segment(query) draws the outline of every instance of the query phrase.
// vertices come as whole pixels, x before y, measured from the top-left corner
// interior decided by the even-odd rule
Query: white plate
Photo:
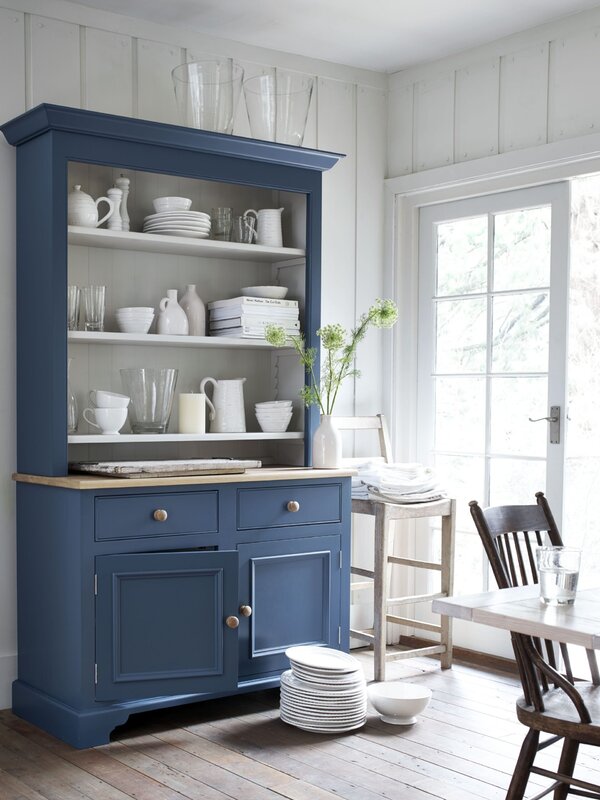
[[[153,234],[157,234],[173,236],[178,236],[190,238],[209,238],[209,233],[205,232],[185,230],[174,228],[176,229],[172,229],[157,231],[144,231],[151,235]]]
[[[190,220],[194,219],[210,221],[210,215],[203,212],[189,211],[173,211],[171,212],[164,212],[148,215],[144,218],[144,222],[149,222],[165,220],[180,219],[186,219]]]
[[[293,663],[309,668],[330,672],[344,673],[357,671],[361,669],[359,662],[352,656],[344,652],[330,648],[308,645],[288,648],[285,652],[286,657]]]
[[[293,690],[306,695],[322,697],[340,697],[345,698],[349,696],[354,696],[360,691],[361,693],[366,685],[363,678],[359,683],[348,684],[344,683],[338,684],[311,683],[300,678],[288,670],[281,674],[281,684],[285,684]]]
[[[281,700],[281,707],[284,707],[291,711],[295,710],[302,712],[308,708],[312,709],[309,713],[316,713],[325,714],[329,713],[347,716],[355,715],[359,713],[366,713],[367,704],[365,700],[360,700],[350,705],[342,705],[335,701],[330,700],[327,704],[299,698],[292,698],[282,695]]]
[[[341,733],[357,729],[364,726],[366,722],[366,717],[353,725],[328,726],[312,725],[301,722],[294,719],[288,719],[286,714],[281,714],[281,719],[288,724],[306,731],[318,733]]]
[[[197,230],[210,231],[210,225],[189,223],[185,222],[176,222],[172,223],[165,223],[144,225],[143,231],[155,230],[170,229],[175,228]]]

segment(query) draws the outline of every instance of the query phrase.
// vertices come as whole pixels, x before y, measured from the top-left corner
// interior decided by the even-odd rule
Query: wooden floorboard
[[[0,714],[0,800],[336,800],[503,800],[526,728],[517,723],[513,706],[520,691],[518,681],[510,674],[458,664],[443,673],[434,659],[421,658],[387,664],[388,679],[413,681],[431,687],[434,699],[415,726],[404,728],[385,724],[371,708],[364,728],[344,735],[309,734],[279,721],[277,690],[136,715],[114,733],[110,744],[87,750],[76,750],[4,710]],[[578,762],[579,778],[600,783],[600,748],[583,747]],[[557,764],[558,752],[551,747],[539,755],[540,765],[551,768]],[[368,680],[372,679],[372,656],[360,653]],[[530,796],[548,783],[536,775],[530,783]]]

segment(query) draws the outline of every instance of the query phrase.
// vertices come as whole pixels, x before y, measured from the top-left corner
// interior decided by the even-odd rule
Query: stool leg
[[[390,521],[387,506],[381,502],[376,507],[374,541],[374,681],[385,681],[385,662],[387,625],[386,621],[388,592],[388,572],[389,568],[388,557],[390,534]]]
[[[456,501],[452,499],[450,514],[442,517],[441,580],[441,591],[447,596],[451,596],[453,592],[454,558],[455,536],[455,515]],[[441,630],[441,642],[445,647],[445,652],[440,655],[441,669],[449,669],[452,665],[452,619],[446,615],[442,615],[440,620]]]

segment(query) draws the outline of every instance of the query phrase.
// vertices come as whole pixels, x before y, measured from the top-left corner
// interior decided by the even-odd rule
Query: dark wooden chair
[[[591,682],[575,681],[567,647],[563,644],[558,645],[563,666],[559,666],[559,655],[555,643],[512,632],[511,637],[524,694],[518,699],[516,708],[519,721],[530,729],[524,740],[505,800],[523,800],[531,773],[547,777],[554,782],[530,800],[537,800],[553,792],[554,800],[563,800],[569,796],[600,798],[600,786],[573,777],[579,744],[600,745],[600,676],[594,651],[587,651]],[[534,553],[537,547],[547,544],[562,545],[562,539],[544,494],[538,491],[535,505],[501,506],[482,509],[475,500],[470,502],[470,510],[499,588],[506,588],[539,582]],[[535,757],[539,751],[562,739],[563,743],[558,769],[554,771],[534,766]],[[552,734],[548,740],[540,741],[541,733]]]

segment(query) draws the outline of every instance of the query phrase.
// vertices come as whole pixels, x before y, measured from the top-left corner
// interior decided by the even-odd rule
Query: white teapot
[[[114,213],[114,204],[112,200],[106,197],[101,197],[94,201],[92,197],[81,190],[81,185],[75,185],[68,196],[68,224],[73,225],[87,227],[97,227],[107,220]],[[109,212],[102,218],[98,220],[98,204],[103,201],[107,203],[109,207]]]

